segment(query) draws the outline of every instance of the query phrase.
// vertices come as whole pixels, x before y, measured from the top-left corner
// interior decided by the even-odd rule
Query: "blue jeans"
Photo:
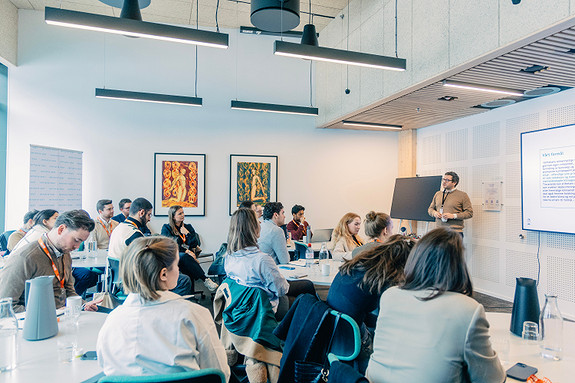
[[[190,277],[181,273],[180,273],[178,278],[177,285],[174,289],[170,290],[171,291],[182,296],[186,295],[190,295],[192,291],[192,283]]]
[[[87,268],[73,268],[72,273],[75,280],[74,285],[75,290],[78,295],[82,296],[88,288],[95,286],[98,282],[99,274],[94,272]]]

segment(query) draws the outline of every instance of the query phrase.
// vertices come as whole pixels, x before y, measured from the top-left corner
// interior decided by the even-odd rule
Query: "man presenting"
[[[305,219],[304,215],[305,209],[303,206],[295,204],[292,208],[291,212],[292,212],[293,219],[287,225],[287,231],[291,233],[291,239],[294,240],[301,241],[305,235],[312,234],[309,223]],[[308,235],[308,240],[311,238]]]
[[[136,239],[144,236],[143,230],[151,218],[153,206],[146,198],[136,198],[131,204],[129,216],[124,222],[120,223],[112,233],[109,244],[109,256],[121,260],[129,245]],[[179,273],[176,288],[172,289],[171,291],[180,295],[189,295],[192,290],[192,286],[190,278],[186,275]]]
[[[77,249],[83,241],[87,239],[90,233],[94,228],[94,222],[84,210],[72,210],[59,215],[53,228],[39,239],[28,244],[14,251],[7,260],[4,267],[0,272],[0,297],[12,297],[15,312],[25,311],[24,302],[25,281],[40,276],[54,276],[53,283],[54,296],[56,308],[64,307],[67,297],[77,295],[74,289],[74,279],[72,275],[72,260],[69,252]],[[96,310],[95,306],[87,309]]]
[[[465,192],[455,189],[459,182],[459,176],[454,172],[450,171],[445,173],[442,180],[442,184],[443,190],[436,192],[428,210],[429,215],[436,218],[436,224],[447,226],[462,234],[464,226],[463,220],[471,218],[473,214],[472,204],[468,196]]]
[[[264,220],[261,226],[260,236],[258,242],[261,251],[270,255],[277,264],[287,264],[290,259],[287,248],[287,244],[284,232],[281,227],[285,222],[285,212],[283,206],[280,202],[269,202],[264,206],[263,213]]]

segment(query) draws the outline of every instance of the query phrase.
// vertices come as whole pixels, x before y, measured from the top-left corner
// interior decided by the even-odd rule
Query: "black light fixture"
[[[231,103],[231,109],[268,112],[291,114],[307,115],[311,115],[318,116],[318,108],[312,107],[297,106],[289,105],[277,104],[263,103],[232,100]]]
[[[103,98],[124,100],[146,102],[170,104],[193,106],[202,106],[203,102],[202,98],[195,97],[171,95],[154,93],[137,92],[133,91],[119,90],[99,88],[95,88],[95,96],[98,98]]]
[[[539,73],[549,69],[550,68],[548,66],[540,65],[535,64],[537,65],[532,65],[527,67],[520,70],[520,72],[523,72],[533,74]]]
[[[437,99],[440,101],[454,101],[458,99],[458,97],[454,96],[443,96]]]
[[[139,9],[135,11],[134,7],[130,8],[125,12],[135,18],[119,18],[82,12],[45,7],[45,21],[49,24],[96,31],[118,34],[135,37],[139,37],[220,48],[227,48],[229,37],[227,34],[155,23],[141,21],[137,19],[137,14],[139,14]]]
[[[479,91],[484,92],[500,94],[515,96],[523,96],[523,90],[521,90],[506,88],[493,86],[478,84],[464,82],[451,80],[443,80],[443,86],[462,89]]]
[[[385,124],[377,123],[363,122],[347,120],[343,120],[341,125],[348,126],[353,126],[367,128],[373,128],[385,130],[402,130],[402,126],[400,125]]]
[[[251,0],[251,5],[250,22],[256,27],[262,30],[272,32],[286,32],[298,26],[300,22],[300,0]]]

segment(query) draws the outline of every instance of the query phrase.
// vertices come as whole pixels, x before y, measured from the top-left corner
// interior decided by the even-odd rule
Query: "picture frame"
[[[154,153],[154,216],[168,216],[169,207],[175,205],[181,205],[184,209],[185,215],[190,216],[205,216],[205,174],[206,154],[164,153]]]
[[[235,210],[236,211],[241,203],[246,200],[251,200],[255,203],[262,205],[268,202],[273,202],[277,201],[278,156],[270,155],[244,155],[232,154],[230,157],[230,193],[229,197],[230,201],[229,207],[231,216]]]

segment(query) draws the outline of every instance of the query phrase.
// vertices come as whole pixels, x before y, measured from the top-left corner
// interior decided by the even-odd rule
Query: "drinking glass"
[[[539,327],[537,323],[529,321],[525,321],[523,324],[522,338],[525,340],[532,341],[538,341],[539,339]]]

